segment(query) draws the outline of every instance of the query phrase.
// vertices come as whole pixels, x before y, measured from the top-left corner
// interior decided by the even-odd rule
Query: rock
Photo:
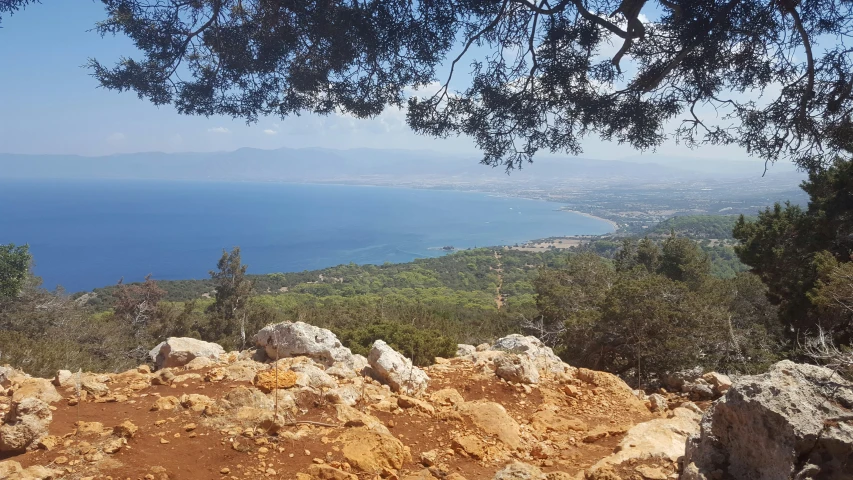
[[[192,338],[184,337],[170,337],[165,341],[156,346],[149,353],[150,358],[158,368],[166,368],[183,366],[188,364],[194,359],[198,357],[205,357],[215,359],[226,352],[221,346],[215,343],[207,342]]]
[[[12,402],[19,402],[26,398],[35,398],[49,404],[62,400],[63,398],[49,380],[38,378],[27,378],[20,382],[18,388],[14,390],[12,397]]]
[[[457,357],[461,357],[473,354],[477,351],[475,346],[471,345],[463,344],[458,344],[457,349],[455,355]]]
[[[435,408],[430,404],[426,402],[409,396],[401,395],[398,399],[398,407],[405,409],[412,409],[431,416],[435,414]]]
[[[73,373],[68,370],[58,370],[52,382],[54,386],[60,387],[73,385]]]
[[[207,396],[199,394],[183,394],[179,399],[182,407],[189,409],[195,412],[200,412],[204,411],[206,407],[215,404],[214,400]]]
[[[547,478],[545,474],[537,467],[527,464],[519,462],[513,462],[497,472],[493,478],[493,480],[546,480]]]
[[[326,400],[335,405],[341,404],[349,406],[353,406],[357,404],[361,397],[360,393],[356,388],[351,385],[346,385],[329,390],[325,395]]]
[[[93,379],[87,379],[82,382],[81,389],[96,397],[107,395],[110,391],[109,387],[105,384],[100,382]]]
[[[481,430],[495,437],[513,450],[522,447],[522,441],[519,432],[519,426],[515,420],[510,417],[502,405],[492,402],[476,401],[478,402],[467,402],[462,404],[458,407],[460,414]]]
[[[325,371],[310,363],[304,362],[294,364],[291,368],[297,375],[296,384],[300,386],[306,386],[319,389],[329,389],[337,387],[338,383],[329,375]]]
[[[114,454],[118,452],[124,445],[121,438],[115,438],[104,443],[102,447],[103,452],[109,454]]]
[[[158,374],[151,379],[150,383],[153,385],[170,385],[175,378],[175,374],[169,368],[165,368],[156,373]]]
[[[668,404],[666,398],[659,394],[656,393],[649,396],[649,406],[650,411],[655,412],[663,412],[668,408]]]
[[[245,408],[262,409],[270,409],[273,405],[272,400],[256,389],[240,386],[229,391],[220,401],[226,409],[232,409]]]
[[[502,351],[514,354],[527,356],[537,366],[541,373],[546,371],[556,374],[564,373],[574,370],[564,363],[558,356],[554,354],[552,349],[533,336],[525,336],[517,334],[512,334],[496,341],[489,349],[493,351]]]
[[[214,358],[205,356],[198,356],[187,363],[183,366],[187,370],[196,370],[206,368],[217,364],[217,362]]]
[[[439,455],[437,450],[430,450],[421,453],[419,460],[421,464],[427,467],[433,466],[438,460]]]
[[[328,465],[311,465],[306,472],[307,476],[312,480],[358,480],[358,476],[343,471]]]
[[[287,370],[274,366],[274,368],[258,372],[255,377],[253,382],[256,387],[262,391],[268,393],[276,389],[286,388],[290,388],[296,385],[297,375],[294,371],[287,369]]]
[[[487,343],[483,343],[476,346],[475,349],[476,352],[483,352],[489,350],[492,346]]]
[[[325,373],[331,376],[336,377],[342,379],[349,379],[356,378],[358,375],[354,369],[347,365],[342,363],[337,363],[326,370]]]
[[[6,479],[17,473],[22,471],[23,469],[19,462],[11,460],[7,460],[5,461],[0,461],[0,478]]]
[[[48,435],[48,427],[52,419],[52,413],[47,403],[35,397],[28,397],[18,401],[13,401],[11,410],[5,415],[3,425],[0,425],[0,452],[19,452],[36,447],[41,439]]]
[[[453,438],[451,444],[453,449],[477,460],[481,460],[487,457],[487,444],[475,435],[460,435]]]
[[[819,366],[798,364],[786,360],[777,363],[765,374],[739,377],[722,398],[714,403],[702,418],[700,433],[691,437],[687,444],[682,479],[691,480],[726,478],[740,478],[754,480],[819,478],[829,480],[849,479],[853,473],[853,427],[850,423],[850,411],[853,407],[853,385],[831,370]]]
[[[729,390],[732,385],[732,380],[726,375],[715,372],[710,372],[703,375],[702,378],[712,386],[715,397],[722,396],[725,392]]]
[[[695,400],[710,400],[716,398],[714,391],[711,386],[703,383],[685,383],[682,387],[682,392],[690,394]]]
[[[104,432],[104,425],[100,422],[93,422],[79,421],[75,422],[76,430],[76,434],[82,436],[101,436]]]
[[[132,438],[135,436],[139,429],[135,424],[128,420],[127,420],[113,428],[113,434],[119,437],[124,438]]]
[[[404,463],[411,460],[410,455],[402,443],[393,436],[381,433],[362,427],[347,430],[336,440],[344,445],[341,450],[344,457],[356,470],[369,473],[378,473],[388,469],[396,471],[402,468]]]
[[[56,471],[40,465],[34,465],[20,471],[12,474],[8,477],[0,477],[6,480],[51,480],[59,477]]]
[[[704,370],[700,367],[694,367],[694,368],[666,374],[662,376],[661,380],[663,384],[669,391],[676,392],[681,392],[686,382],[687,383],[694,383],[696,379],[701,378]]]
[[[54,435],[48,435],[39,440],[38,447],[45,450],[50,451],[59,446],[62,445],[63,441],[62,438]]]
[[[672,418],[659,418],[638,424],[629,429],[620,442],[614,453],[600,460],[587,471],[592,475],[614,466],[626,464],[633,464],[640,461],[651,461],[658,462],[665,461],[675,463],[685,453],[685,443],[689,436],[698,432],[699,427],[698,422],[700,416],[689,410],[682,408],[674,408]],[[602,475],[593,475],[594,478]]]
[[[539,382],[539,373],[538,369],[533,363],[529,357],[506,353],[494,358],[495,372],[498,377],[510,382],[526,384],[534,384]]]
[[[364,427],[370,430],[390,436],[390,432],[381,420],[371,415],[359,411],[354,408],[344,405],[336,405],[336,411],[338,420],[343,423],[345,427]]]
[[[225,378],[234,381],[247,381],[251,382],[259,371],[267,367],[263,364],[249,360],[241,360],[225,367]]]
[[[635,471],[641,475],[645,480],[667,480],[668,476],[660,467],[653,467],[646,465],[640,465],[635,468]]]
[[[564,433],[572,431],[583,432],[588,430],[588,426],[580,419],[559,413],[556,406],[543,406],[541,409],[534,413],[530,420],[531,426],[539,432],[544,433],[553,432]]]
[[[172,410],[176,408],[180,403],[179,399],[174,396],[165,396],[157,399],[152,405],[150,409],[152,411],[161,411]]]
[[[430,396],[430,400],[435,404],[439,406],[450,406],[457,405],[464,403],[464,399],[460,393],[454,388],[446,388],[433,392]]]
[[[373,345],[368,356],[368,362],[374,375],[382,382],[390,386],[393,391],[411,395],[416,395],[426,390],[430,379],[424,371],[412,365],[411,361],[393,349],[381,340],[376,340]]]
[[[337,362],[342,362],[348,365],[353,365],[355,361],[350,350],[342,345],[338,339],[331,331],[301,322],[284,322],[265,327],[256,334],[254,338],[257,345],[263,348],[268,356],[273,359],[285,357],[306,356],[326,366],[331,366]]]

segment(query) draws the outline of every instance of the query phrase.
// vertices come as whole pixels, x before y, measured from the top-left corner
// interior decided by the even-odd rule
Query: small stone
[[[194,423],[190,423],[183,426],[184,430],[188,432],[195,430],[197,427],[198,426]]]
[[[230,469],[227,467],[223,467],[220,471],[220,473],[226,475],[230,473]]]
[[[166,438],[161,438],[160,440],[160,444],[168,444],[171,442],[165,439]]]

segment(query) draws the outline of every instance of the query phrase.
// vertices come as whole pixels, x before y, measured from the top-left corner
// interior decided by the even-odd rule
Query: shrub
[[[384,322],[353,328],[340,330],[335,332],[343,344],[358,354],[367,355],[374,340],[383,340],[398,352],[411,359],[416,366],[423,366],[433,364],[436,357],[450,357],[454,355],[456,350],[456,343],[450,338],[436,330],[428,329],[420,329],[411,325],[393,322]]]

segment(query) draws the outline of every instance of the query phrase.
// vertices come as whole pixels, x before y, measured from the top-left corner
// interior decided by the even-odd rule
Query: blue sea
[[[250,273],[288,272],[317,269],[346,263],[371,264],[402,262],[445,254],[439,247],[449,245],[458,248],[512,244],[549,236],[601,234],[613,231],[607,222],[559,210],[556,203],[465,192],[358,186],[254,183],[130,181],[39,181],[0,181],[0,243],[29,244],[36,263],[35,271],[51,289],[60,284],[70,293],[113,284],[123,277],[126,282],[141,280],[147,273],[159,280],[205,278],[224,250],[239,246]]]

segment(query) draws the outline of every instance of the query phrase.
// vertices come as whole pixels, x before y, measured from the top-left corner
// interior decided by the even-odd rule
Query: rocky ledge
[[[752,406],[756,389],[770,388],[750,376],[732,382],[717,374],[687,381],[690,393],[643,395],[610,374],[567,366],[536,338],[513,335],[479,347],[460,345],[458,356],[421,369],[382,341],[377,341],[367,357],[352,354],[331,332],[301,323],[274,324],[258,333],[256,350],[226,353],[193,339],[168,339],[151,353],[154,372],[147,364],[126,372],[106,374],[60,371],[52,380],[33,378],[8,367],[0,367],[2,423],[0,430],[0,479],[230,479],[258,478],[307,480],[366,479],[492,479],[501,480],[616,479],[785,478],[753,475],[744,445],[725,438],[726,421],[738,422],[738,415],[771,415]],[[690,399],[699,384],[714,390],[725,383],[726,395],[704,414]],[[840,451],[834,433],[807,462],[825,473],[839,465],[826,459]],[[744,435],[778,435],[778,431],[758,431],[758,418]],[[814,471],[798,460],[790,475]],[[838,408],[846,408],[845,398],[833,393]],[[833,411],[843,431],[848,418]],[[734,400],[749,391],[750,400]],[[753,452],[763,444],[753,438]],[[744,450],[739,458],[732,449]]]

